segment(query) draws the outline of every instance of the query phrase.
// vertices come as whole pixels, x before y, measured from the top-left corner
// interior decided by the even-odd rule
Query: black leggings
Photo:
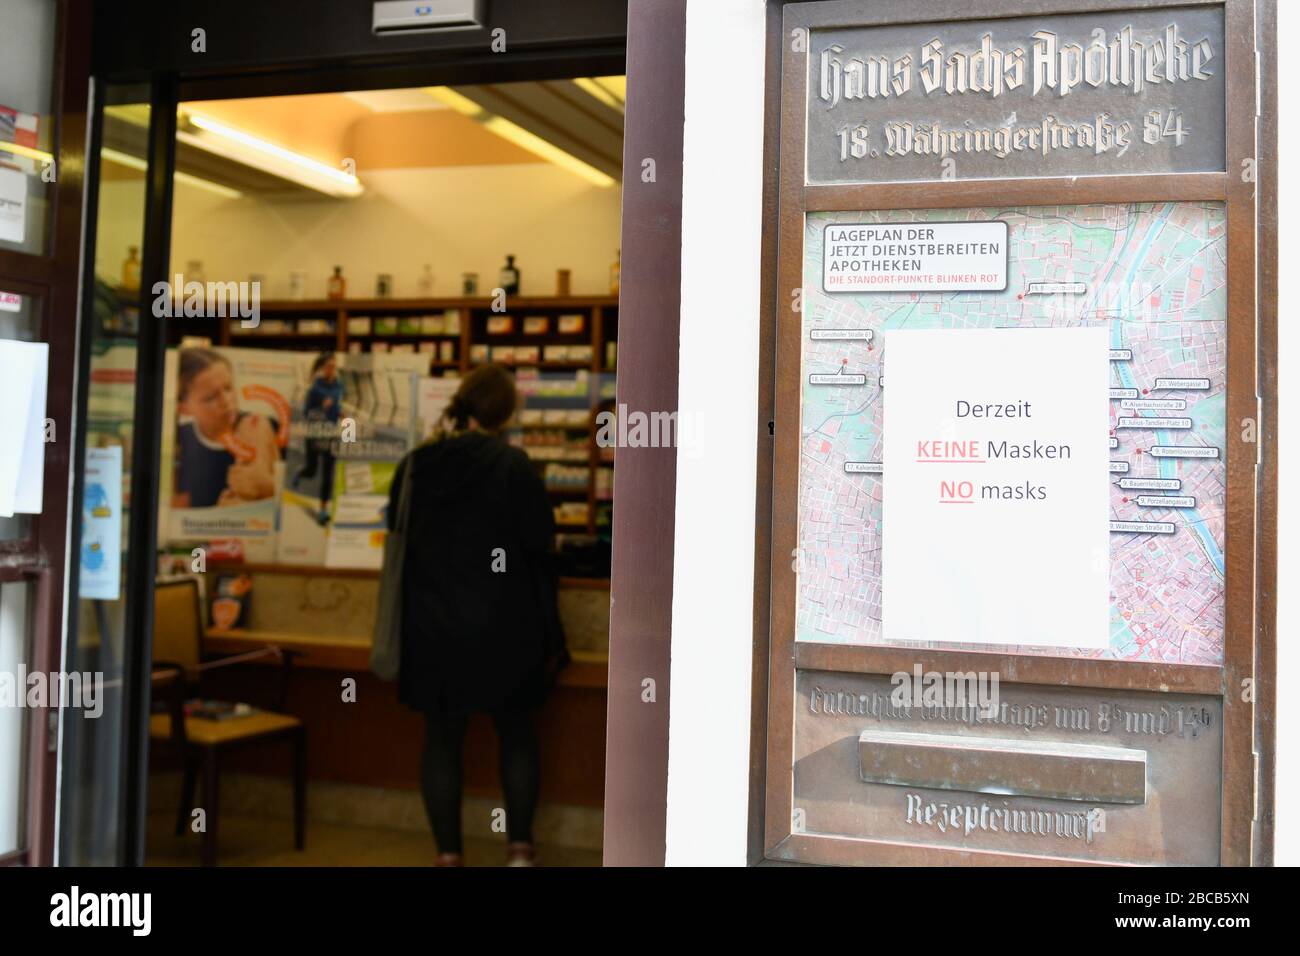
[[[469,719],[469,713],[426,713],[426,734],[421,766],[421,781],[425,805],[439,851],[443,853],[461,853],[462,750]],[[511,842],[532,842],[532,825],[537,803],[540,771],[539,744],[532,710],[503,710],[490,713],[499,739],[500,774],[505,797],[507,834]]]

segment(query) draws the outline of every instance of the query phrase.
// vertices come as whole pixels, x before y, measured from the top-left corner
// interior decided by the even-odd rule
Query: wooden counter
[[[420,752],[424,735],[423,716],[399,703],[396,682],[380,680],[368,670],[369,638],[248,630],[208,632],[203,645],[207,654],[244,654],[272,646],[296,652],[285,711],[302,719],[307,727],[309,780],[406,789],[419,788]],[[606,656],[577,652],[537,716],[542,755],[541,798],[544,803],[599,807],[603,805],[607,666]],[[251,662],[209,669],[203,676],[204,696],[269,706],[281,682],[277,657],[269,655]],[[464,749],[464,782],[467,795],[499,796],[497,745],[487,716],[474,715]],[[283,777],[286,763],[274,748],[253,748],[229,756],[230,770]],[[341,701],[341,684],[350,678],[354,683],[352,704]]]
[[[210,655],[239,655],[274,647],[295,652],[285,711],[303,720],[307,727],[309,779],[388,788],[417,788],[425,718],[399,702],[396,682],[380,680],[368,668],[379,572],[270,564],[231,564],[212,562],[208,574],[240,571],[255,577],[250,628],[206,632],[203,651]],[[608,622],[597,615],[566,622],[573,657],[537,716],[542,753],[542,802],[597,807],[603,804],[608,658],[603,639],[597,646],[592,633],[607,630]],[[203,696],[272,707],[281,682],[277,656],[270,655],[204,672]],[[464,778],[467,795],[499,795],[496,740],[487,716],[474,715],[465,747]],[[608,580],[561,578],[560,592],[581,593],[587,601],[570,604],[579,615],[601,601],[608,612]],[[231,770],[282,776],[285,762],[270,748],[230,756]],[[343,602],[353,613],[333,615],[330,602]],[[322,580],[338,584],[323,589]]]
[[[368,671],[371,640],[357,637],[235,629],[224,631],[209,629],[205,632],[204,651],[224,654],[239,654],[272,647],[297,652],[293,666],[348,671]],[[608,657],[593,653],[573,652],[571,664],[559,675],[558,686],[602,688],[607,686]],[[262,662],[274,664],[277,660],[269,655]]]

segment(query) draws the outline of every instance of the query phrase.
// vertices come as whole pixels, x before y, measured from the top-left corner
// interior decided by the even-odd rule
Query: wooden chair
[[[222,754],[241,746],[288,740],[292,749],[294,806],[294,849],[303,850],[305,839],[306,756],[306,728],[298,718],[275,711],[283,708],[294,653],[281,651],[283,664],[278,700],[272,709],[221,721],[184,716],[184,700],[201,694],[203,616],[197,583],[193,578],[156,582],[153,651],[154,712],[150,718],[150,736],[155,745],[174,750],[183,760],[183,783],[176,821],[176,835],[184,834],[194,802],[195,781],[201,769],[206,828],[201,843],[201,861],[204,866],[216,865],[219,803],[219,774]]]

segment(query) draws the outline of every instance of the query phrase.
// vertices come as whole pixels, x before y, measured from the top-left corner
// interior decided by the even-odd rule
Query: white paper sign
[[[823,288],[825,292],[956,290],[1002,290],[1007,287],[1008,225],[1000,220],[991,222],[835,223],[823,227]]]
[[[1109,646],[1109,342],[1106,328],[972,330],[889,330],[883,336],[889,385],[884,391],[884,467],[882,568],[882,615],[885,640],[1096,648]]]
[[[26,220],[27,176],[20,171],[0,167],[0,240],[15,243],[21,243],[25,240]]]
[[[79,576],[80,597],[84,598],[115,601],[119,599],[121,581],[120,566],[122,515],[122,446],[91,448],[86,450]]]
[[[43,498],[44,428],[48,366],[48,344],[0,339],[0,409],[4,410],[0,420],[0,515],[8,517],[18,513],[36,514],[41,512]]]

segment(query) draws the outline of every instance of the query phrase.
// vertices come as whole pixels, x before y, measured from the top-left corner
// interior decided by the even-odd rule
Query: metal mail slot
[[[877,731],[864,731],[859,736],[858,747],[862,781],[870,783],[1116,804],[1142,804],[1146,802],[1147,752],[1137,749],[1046,741],[1029,742],[1002,738]]]

